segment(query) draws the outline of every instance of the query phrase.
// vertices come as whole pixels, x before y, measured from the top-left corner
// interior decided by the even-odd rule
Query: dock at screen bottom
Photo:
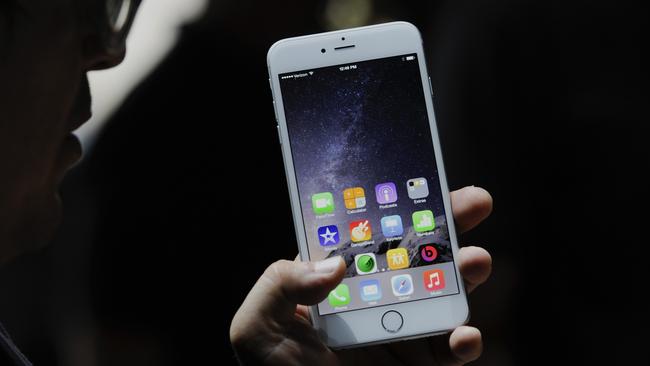
[[[395,304],[456,294],[459,292],[453,261],[434,265],[411,268],[403,270],[377,272],[372,274],[345,278],[335,289],[331,291],[326,299],[318,305],[320,315],[324,315],[368,308],[385,305]]]

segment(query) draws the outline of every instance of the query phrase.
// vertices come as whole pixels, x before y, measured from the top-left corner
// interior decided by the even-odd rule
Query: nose
[[[108,49],[102,40],[98,35],[89,35],[84,39],[83,46],[83,54],[85,67],[87,71],[101,70],[114,67],[120,64],[124,59],[126,52],[125,46],[117,50]]]

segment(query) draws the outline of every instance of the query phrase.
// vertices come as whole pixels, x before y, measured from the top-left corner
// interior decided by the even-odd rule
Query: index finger
[[[472,229],[489,216],[492,210],[493,202],[491,195],[484,189],[479,187],[469,186],[457,190],[450,193],[451,199],[452,210],[457,230],[461,233]]]

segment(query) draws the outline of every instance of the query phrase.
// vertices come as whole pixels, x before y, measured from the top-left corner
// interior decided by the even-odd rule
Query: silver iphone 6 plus
[[[273,44],[268,53],[268,66],[301,260],[316,260],[341,255],[348,266],[343,282],[321,303],[311,308],[313,324],[331,347],[343,348],[426,336],[449,331],[465,323],[469,316],[467,299],[457,260],[458,247],[434,114],[430,80],[427,73],[420,34],[412,24],[401,22],[384,24],[286,39]]]

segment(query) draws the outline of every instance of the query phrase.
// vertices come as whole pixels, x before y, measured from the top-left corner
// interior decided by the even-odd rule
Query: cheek
[[[14,22],[10,40],[0,45],[0,153],[0,242],[11,236],[10,242],[20,242],[31,241],[17,239],[30,237],[37,242],[39,237],[47,237],[51,226],[58,221],[57,183],[55,171],[62,169],[55,166],[63,140],[69,129],[68,117],[84,73],[81,44],[73,29],[59,27],[52,21],[35,20]]]
[[[10,172],[23,188],[27,189],[42,186],[48,183],[63,139],[68,131],[68,117],[83,75],[81,44],[70,29],[57,31],[47,27],[27,27],[17,23],[13,30],[11,42],[4,47],[5,57],[0,66],[0,78],[3,82],[0,88],[0,110],[3,116],[0,122],[0,169],[4,172]]]

